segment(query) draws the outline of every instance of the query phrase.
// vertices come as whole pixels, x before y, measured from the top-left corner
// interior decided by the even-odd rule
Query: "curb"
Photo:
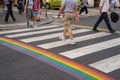
[[[14,26],[11,26],[9,23],[7,27],[5,27],[6,26],[6,24],[2,24],[2,25],[0,25],[0,31],[2,31],[2,30],[21,29],[21,28],[26,28],[26,22],[22,23],[21,24],[20,23],[18,24],[16,23],[16,24],[14,24]],[[45,21],[40,21],[39,23],[36,24],[40,26],[41,25],[49,24],[52,23],[54,21],[54,18],[53,17],[48,17],[48,18],[42,18],[45,19]],[[19,25],[20,24],[20,25]]]

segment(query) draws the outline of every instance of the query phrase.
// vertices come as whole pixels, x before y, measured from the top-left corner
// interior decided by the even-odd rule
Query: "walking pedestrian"
[[[34,27],[37,27],[36,22],[38,18],[38,14],[40,9],[40,2],[38,0],[34,0],[33,8],[34,12]]]
[[[81,6],[79,13],[80,16],[81,14],[81,13],[85,11],[85,13],[88,17],[88,13],[87,4],[84,0],[80,0],[81,4],[80,2],[80,8]]]
[[[108,16],[107,12],[109,9],[110,13],[111,11],[109,0],[100,0],[99,9],[100,14],[99,18],[95,24],[93,28],[93,31],[98,32],[99,32],[97,29],[98,25],[100,24],[103,19],[104,19],[104,20],[106,24],[108,29],[109,29],[110,33],[114,33],[116,31],[112,29]]]
[[[17,6],[19,13],[20,14],[22,14],[24,7],[24,5],[23,0],[19,0]]]
[[[5,22],[9,23],[8,22],[9,15],[11,15],[12,18],[15,23],[16,20],[13,14],[12,7],[13,1],[11,0],[12,1],[8,0],[5,0],[5,3],[7,7],[7,12],[5,18]]]
[[[33,28],[33,16],[34,18],[33,14],[34,10],[33,12],[33,0],[26,0],[25,6],[24,9],[24,13],[26,14],[27,24],[28,27]]]
[[[74,17],[74,13],[75,11],[75,15],[76,21],[79,21],[78,8],[77,4],[75,0],[62,0],[62,2],[61,6],[59,10],[58,17],[59,18],[62,13],[64,13],[63,22],[62,20],[64,28],[64,29],[62,37],[60,37],[60,39],[65,40],[67,32],[68,34],[70,39],[70,43],[68,44],[72,45],[75,45],[75,43],[73,39],[72,28],[71,30],[70,24],[71,26],[71,21]]]

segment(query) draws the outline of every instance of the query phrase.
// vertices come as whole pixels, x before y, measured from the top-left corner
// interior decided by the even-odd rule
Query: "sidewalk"
[[[18,12],[19,11],[15,8],[13,9],[13,13],[16,19],[16,20],[14,23],[13,21],[11,17],[12,16],[9,16],[8,23],[4,22],[4,18],[6,13],[6,11],[3,11],[1,7],[0,9],[0,30],[6,30],[11,29],[15,28],[13,29],[20,28],[26,28],[27,27],[26,23],[26,19],[25,14],[20,15]],[[51,16],[50,16],[46,18],[44,13],[40,15],[40,21],[37,22],[37,25],[42,25],[47,24],[53,22],[54,18]]]

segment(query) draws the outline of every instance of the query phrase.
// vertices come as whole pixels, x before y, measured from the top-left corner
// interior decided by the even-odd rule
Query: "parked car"
[[[52,8],[56,9],[54,8],[59,8],[61,4],[62,0],[45,0],[44,3],[45,6],[46,4],[46,8],[49,9],[54,9]],[[80,3],[80,0],[77,0],[78,4]]]

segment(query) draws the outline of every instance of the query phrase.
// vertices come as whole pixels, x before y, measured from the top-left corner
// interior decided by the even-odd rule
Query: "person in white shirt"
[[[78,9],[77,2],[74,0],[62,0],[62,3],[60,9],[59,7],[58,19],[63,12],[64,14],[63,21],[62,21],[64,28],[63,34],[62,37],[59,38],[62,39],[64,41],[66,37],[67,32],[68,34],[70,39],[70,43],[68,44],[73,45],[75,45],[75,43],[73,39],[73,37],[72,30],[70,24],[71,26],[71,21],[74,17],[74,13],[75,15],[76,22],[77,21],[79,21]]]
[[[93,31],[98,32],[99,32],[97,29],[98,25],[102,22],[103,18],[105,22],[107,26],[107,29],[108,27],[110,33],[115,33],[115,31],[116,30],[112,29],[108,16],[107,11],[108,11],[112,12],[111,11],[109,0],[101,0],[99,6],[100,17],[99,18],[95,24],[93,28]]]
[[[24,12],[26,15],[27,23],[27,27],[33,28],[33,19],[34,15],[33,14],[33,0],[26,0],[25,7],[24,8]]]

